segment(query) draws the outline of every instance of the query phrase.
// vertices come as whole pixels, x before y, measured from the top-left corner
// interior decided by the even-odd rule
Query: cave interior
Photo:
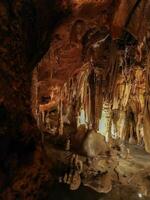
[[[29,200],[66,199],[73,200],[72,193],[79,199],[93,200],[101,199],[126,200],[150,199],[150,12],[150,0],[140,0],[33,0],[15,0],[9,1],[1,0],[0,5],[0,124],[0,200]]]

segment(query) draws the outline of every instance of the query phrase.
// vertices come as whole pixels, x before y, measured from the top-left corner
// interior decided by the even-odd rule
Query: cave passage
[[[0,87],[0,200],[14,200],[81,199],[112,199],[116,200],[123,199],[150,199],[150,13],[150,0],[145,1],[127,0],[38,0],[34,1],[30,0],[0,1],[0,4]]]
[[[58,160],[55,164],[57,169],[57,162],[69,167],[66,169],[58,169],[59,173],[59,182],[65,184],[69,185],[70,190],[77,190],[82,184],[100,193],[107,193],[112,190],[114,181],[121,184],[121,185],[135,187],[140,195],[134,197],[138,199],[149,195],[149,183],[143,179],[143,174],[146,178],[150,164],[149,153],[150,153],[149,114],[148,96],[149,84],[149,32],[146,31],[143,36],[139,34],[139,30],[136,26],[137,18],[143,11],[145,4],[138,2],[134,4],[130,5],[129,13],[125,13],[124,9],[127,5],[122,1],[116,12],[111,4],[107,5],[114,17],[112,19],[103,5],[101,9],[101,14],[95,15],[91,11],[96,12],[97,7],[89,8],[88,3],[74,10],[74,18],[69,17],[67,21],[56,28],[52,36],[52,41],[49,49],[42,59],[37,65],[32,74],[32,112],[42,136],[42,142],[49,156],[58,155],[62,160]],[[124,12],[124,23],[117,18]],[[87,13],[88,9],[92,18],[87,18]],[[138,186],[135,182],[139,180]]]

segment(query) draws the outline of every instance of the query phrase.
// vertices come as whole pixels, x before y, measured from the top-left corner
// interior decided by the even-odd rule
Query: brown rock
[[[89,131],[87,134],[87,135],[84,141],[82,146],[83,152],[86,156],[90,157],[94,157],[100,154],[105,154],[109,149],[105,141],[104,142],[104,137],[100,134],[94,131]]]

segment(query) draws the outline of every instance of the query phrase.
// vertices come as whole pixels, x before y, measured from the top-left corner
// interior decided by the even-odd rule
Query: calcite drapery
[[[144,114],[144,135],[145,147],[147,152],[150,152],[150,130],[149,132],[150,128],[149,130],[150,124],[150,54],[148,54],[147,63],[146,74],[147,72],[146,87],[145,103]]]
[[[122,0],[113,3],[108,1],[106,4],[99,1],[97,3],[98,6],[102,6],[100,10],[102,17],[100,22],[99,18],[94,18],[93,10],[97,11],[98,7],[94,8],[93,4],[90,0],[87,5],[81,5],[81,2],[76,4],[73,18],[69,18],[64,24],[59,25],[53,35],[50,49],[39,64],[41,80],[45,76],[50,79],[48,87],[49,89],[47,97],[50,96],[51,100],[47,105],[40,105],[41,110],[46,108],[42,115],[50,133],[53,129],[48,125],[51,119],[45,120],[44,112],[51,112],[54,108],[58,123],[62,134],[64,130],[64,124],[70,125],[75,129],[81,124],[85,124],[86,128],[98,130],[101,126],[99,121],[105,121],[106,125],[105,135],[108,139],[110,137],[119,138],[124,141],[128,141],[138,143],[143,143],[143,107],[144,109],[145,75],[143,61],[143,51],[145,47],[145,28],[142,34],[137,32],[142,23],[135,24],[135,16],[147,23],[148,15],[147,10],[150,4],[143,1],[134,1]],[[91,18],[86,16],[84,12],[92,9]],[[105,6],[110,8],[110,14],[105,10]],[[56,86],[58,92],[54,92]],[[145,11],[143,18],[142,15],[143,11]],[[86,71],[86,64],[89,71]],[[62,104],[63,109],[60,109]],[[78,12],[77,8],[80,8]]]

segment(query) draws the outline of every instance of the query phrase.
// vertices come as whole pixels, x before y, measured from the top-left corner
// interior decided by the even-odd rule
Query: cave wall
[[[49,46],[52,32],[55,27],[63,17],[67,16],[70,11],[68,4],[64,1],[41,1],[39,0],[35,1],[25,0],[3,1],[0,1],[0,83],[0,149],[1,153],[0,158],[0,192],[5,191],[4,196],[0,197],[2,199],[31,199],[35,195],[30,191],[38,192],[42,182],[43,183],[51,178],[48,172],[48,167],[43,158],[43,152],[41,144],[41,136],[31,112],[31,87],[32,71],[35,65],[41,58]],[[38,179],[38,184],[34,187],[30,186],[35,184],[33,179],[37,177]],[[39,170],[43,176],[38,177]],[[27,184],[24,189],[23,184]]]
[[[50,179],[47,166],[42,159],[41,136],[31,112],[31,87],[32,71],[37,64],[39,67],[39,72],[38,82],[42,83],[39,98],[40,100],[42,96],[50,96],[52,92],[54,102],[50,101],[48,105],[40,105],[41,112],[59,104],[59,110],[61,110],[62,102],[58,97],[62,88],[68,79],[76,73],[78,74],[84,63],[88,63],[93,66],[98,66],[101,70],[106,72],[104,78],[105,80],[110,80],[113,73],[116,68],[111,68],[115,64],[116,53],[113,40],[117,38],[124,40],[123,29],[127,30],[142,42],[145,31],[139,26],[134,32],[133,26],[124,22],[131,21],[137,27],[136,21],[145,23],[144,28],[149,24],[148,15],[149,2],[142,1],[137,5],[128,1],[114,1],[110,0],[86,1],[75,1],[63,0],[65,1],[32,0],[17,0],[9,1],[1,0],[0,3],[0,66],[0,149],[2,153],[0,156],[0,173],[1,177],[0,184],[1,191],[7,188],[4,194],[3,199],[17,198],[18,192],[21,199],[38,199],[37,191],[40,191],[41,184]],[[149,126],[149,107],[145,107],[145,131]],[[44,174],[39,180],[38,184],[34,184],[40,170]],[[108,65],[108,56],[114,52],[110,65]],[[127,11],[119,22],[118,19],[123,10]],[[48,92],[43,94],[41,91],[49,85]],[[28,185],[25,190],[22,183],[33,183]],[[49,80],[50,75],[50,83],[43,82],[46,77]],[[96,88],[92,91],[98,94],[100,89]],[[109,101],[112,94],[110,94],[105,98]],[[96,107],[91,111],[95,116]],[[35,196],[27,196],[35,191]],[[145,142],[149,137],[149,133],[147,132]],[[142,35],[137,30],[141,28]],[[130,11],[134,11],[132,17]],[[149,68],[147,68],[147,74],[149,74]],[[100,40],[104,41],[99,45]],[[33,184],[36,187],[29,187]],[[111,82],[110,83],[106,86],[111,86]],[[33,173],[35,180],[32,179]],[[149,85],[146,88],[148,92]],[[107,35],[111,35],[111,39]],[[63,130],[61,126],[60,132]],[[147,142],[147,150],[149,145]],[[126,6],[129,5],[129,10]],[[132,10],[136,7],[138,9]],[[98,58],[100,54],[100,61]],[[115,78],[113,81],[115,85]],[[24,169],[22,172],[22,165]],[[97,118],[94,123],[96,124]],[[142,17],[144,12],[144,18]],[[111,87],[111,93],[113,88]],[[149,101],[147,96],[147,102]],[[25,167],[27,163],[28,167]]]

